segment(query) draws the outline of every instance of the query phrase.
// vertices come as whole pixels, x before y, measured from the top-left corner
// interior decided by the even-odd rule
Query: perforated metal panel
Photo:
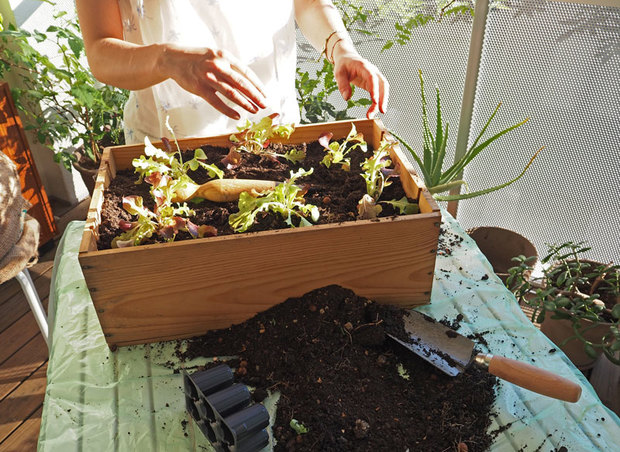
[[[457,218],[465,228],[486,225],[500,226],[514,230],[530,238],[541,254],[546,252],[546,242],[587,241],[593,248],[588,257],[605,261],[620,261],[620,187],[620,7],[584,5],[537,0],[523,1],[493,1],[488,16],[470,137],[477,134],[497,104],[503,102],[489,132],[498,131],[527,117],[532,118],[526,125],[499,140],[476,158],[464,174],[471,191],[496,185],[516,177],[539,147],[546,147],[524,177],[512,186],[491,194],[460,202]],[[442,95],[442,107],[451,131],[446,162],[452,164],[472,28],[472,18],[463,14],[429,23],[413,30],[410,42],[381,52],[384,41],[394,37],[396,22],[404,23],[403,14],[436,11],[448,1],[362,0],[354,3],[376,11],[366,28],[379,33],[380,39],[370,41],[361,33],[352,32],[359,51],[379,67],[391,83],[389,112],[381,118],[388,127],[401,135],[417,150],[421,148],[422,137],[418,69],[423,71],[430,103],[429,115],[434,118],[433,87],[438,84]],[[301,46],[300,65],[307,68],[318,55]],[[337,94],[331,97],[333,104],[344,105]],[[353,116],[364,117],[365,110],[353,109]]]
[[[507,126],[529,116],[530,121],[477,159],[465,172],[465,179],[470,181],[472,190],[494,185],[515,177],[539,146],[546,146],[523,179],[496,193],[460,202],[457,218],[463,226],[494,225],[512,229],[530,238],[542,254],[547,250],[545,243],[586,240],[592,247],[589,257],[604,261],[620,261],[620,24],[620,8],[540,1],[511,1],[506,9],[492,9],[488,17],[477,89],[472,131],[478,131],[498,101],[503,103],[497,121],[500,126]]]

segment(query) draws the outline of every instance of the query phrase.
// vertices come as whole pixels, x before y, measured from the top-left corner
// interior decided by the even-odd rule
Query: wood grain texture
[[[20,385],[0,402],[0,412],[5,413],[2,417],[3,422],[0,425],[0,441],[4,440],[16,429],[21,425],[24,419],[27,419],[42,406],[45,394],[47,363],[45,363],[35,371],[35,372],[30,378]]]
[[[546,396],[570,402],[578,402],[582,391],[580,385],[572,381],[553,373],[521,361],[514,360],[499,356],[492,356],[489,366],[489,372],[494,375],[505,380],[524,388]]]
[[[423,214],[368,220],[284,230],[250,233],[164,244],[147,245],[128,249],[96,250],[96,230],[100,221],[99,213],[103,199],[102,192],[117,169],[130,168],[132,159],[142,154],[143,146],[120,146],[105,150],[80,249],[79,260],[108,344],[125,345],[192,336],[242,322],[255,314],[287,299],[330,284],[338,284],[377,301],[408,307],[428,303],[432,284],[441,215],[435,201],[416,183],[417,177],[406,158],[396,148],[393,158],[399,162],[404,188],[410,198],[419,199]],[[356,120],[298,127],[288,143],[314,142],[323,131],[332,131],[336,139],[346,137],[353,123],[374,147],[378,147],[384,132],[383,124],[374,120]],[[180,140],[181,149],[207,144],[228,145],[228,134],[216,138]]]
[[[51,241],[58,231],[46,191],[42,183],[26,136],[19,115],[12,98],[8,83],[0,81],[0,148],[16,165],[20,180],[23,197],[29,201],[32,205],[28,211],[30,215],[37,219],[40,225],[40,231],[39,246]]]
[[[39,432],[41,424],[42,406],[33,413],[4,441],[0,445],[0,449],[4,452],[16,452],[33,451],[37,449],[37,444]]]

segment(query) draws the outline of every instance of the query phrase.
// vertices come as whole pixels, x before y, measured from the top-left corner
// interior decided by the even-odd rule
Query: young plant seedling
[[[205,163],[207,157],[203,150],[199,148],[194,150],[194,157],[190,160],[183,162],[182,153],[173,130],[170,126],[167,117],[166,125],[173,137],[177,149],[173,151],[170,141],[166,138],[162,138],[162,142],[167,150],[156,148],[146,136],[145,139],[145,150],[143,155],[132,161],[132,165],[140,176],[136,184],[141,183],[144,178],[156,173],[170,177],[172,182],[168,184],[172,193],[179,192],[180,194],[193,193],[199,187],[187,173],[196,170],[200,167],[204,168],[208,172],[209,177],[222,179],[224,176],[224,172],[214,165]],[[181,199],[187,198],[187,196],[177,196]],[[172,195],[170,199],[175,198]]]
[[[544,147],[535,152],[521,173],[515,178],[505,183],[489,188],[473,192],[451,195],[439,195],[439,194],[467,184],[464,180],[458,179],[467,165],[481,152],[497,139],[521,126],[527,122],[528,118],[501,131],[481,142],[482,137],[498,111],[502,103],[496,107],[471,146],[461,158],[445,171],[442,172],[448,138],[448,124],[443,127],[439,88],[436,88],[436,103],[437,107],[436,132],[435,137],[429,125],[427,110],[427,104],[424,89],[424,83],[421,70],[419,72],[422,106],[423,146],[422,158],[415,152],[412,147],[396,134],[389,132],[412,154],[422,173],[426,187],[437,201],[453,201],[471,198],[493,192],[514,183],[523,176],[538,154]]]
[[[196,225],[187,218],[195,214],[186,204],[174,206],[171,200],[173,195],[172,180],[170,176],[159,173],[153,173],[146,178],[147,182],[153,185],[151,192],[156,204],[153,212],[144,205],[142,196],[127,196],[123,198],[123,208],[132,215],[138,216],[136,220],[129,222],[122,220],[119,225],[124,231],[121,235],[113,239],[111,248],[119,248],[139,245],[156,233],[167,241],[173,241],[179,231],[188,231],[193,238],[217,235],[217,231],[214,227],[206,225]]]
[[[390,204],[402,214],[418,213],[418,204],[410,203],[405,196],[399,200],[379,201],[385,187],[391,184],[390,178],[399,177],[398,171],[394,168],[390,168],[392,162],[390,159],[390,148],[396,143],[385,140],[382,140],[378,149],[374,151],[372,156],[364,161],[362,165],[363,173],[361,174],[366,182],[366,188],[367,192],[358,203],[358,217],[361,219],[374,219],[381,213],[382,209],[378,202]]]
[[[281,125],[273,123],[273,119],[279,115],[273,114],[264,118],[257,123],[253,123],[247,119],[245,126],[238,127],[238,132],[230,136],[230,141],[235,143],[234,149],[238,151],[242,151],[267,157],[276,160],[279,158],[283,158],[293,163],[300,163],[305,157],[305,150],[294,148],[283,154],[278,153],[269,149],[270,140],[274,137],[278,137],[288,139],[294,130],[294,125]],[[228,165],[235,159],[230,154],[222,161]]]
[[[346,171],[350,171],[350,160],[347,156],[350,152],[356,149],[359,149],[366,153],[368,144],[364,141],[363,134],[358,133],[354,125],[352,123],[352,127],[348,135],[342,143],[335,141],[329,143],[334,134],[330,132],[325,132],[319,136],[318,141],[324,149],[326,153],[321,162],[324,165],[328,168],[333,164],[337,164],[341,165],[342,169]]]
[[[319,211],[317,206],[305,203],[304,196],[307,190],[295,184],[297,179],[312,174],[313,170],[307,171],[301,168],[296,172],[291,171],[290,178],[278,185],[274,189],[255,196],[246,192],[240,194],[238,206],[240,211],[229,216],[229,223],[235,232],[244,232],[251,228],[255,222],[257,215],[262,212],[271,212],[280,214],[288,226],[294,227],[293,218],[297,218],[300,226],[308,226],[312,224],[307,218],[308,217],[315,222],[319,219]]]

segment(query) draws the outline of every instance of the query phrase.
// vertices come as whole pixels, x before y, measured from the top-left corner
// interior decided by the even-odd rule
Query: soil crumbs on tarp
[[[236,380],[254,388],[254,398],[259,402],[267,393],[280,392],[273,432],[277,442],[275,450],[300,451],[444,451],[457,450],[480,451],[487,450],[495,437],[487,432],[491,420],[496,378],[473,367],[456,377],[449,377],[385,336],[387,331],[398,337],[404,334],[402,319],[404,310],[375,303],[339,286],[329,286],[308,293],[300,298],[291,298],[243,323],[223,330],[211,331],[204,336],[189,340],[184,353],[179,341],[178,354],[182,361],[199,357],[238,356],[235,360],[226,362],[235,370]],[[307,433],[298,435],[289,425],[293,418],[308,429]]]

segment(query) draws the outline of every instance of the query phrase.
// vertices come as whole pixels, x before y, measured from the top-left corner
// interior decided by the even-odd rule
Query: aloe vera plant
[[[505,129],[488,138],[483,140],[483,136],[500,108],[501,102],[497,106],[472,144],[463,156],[445,171],[443,169],[448,139],[448,124],[443,125],[439,88],[436,88],[436,104],[437,108],[436,131],[434,136],[429,123],[427,109],[427,103],[424,90],[424,81],[420,70],[419,75],[421,91],[423,132],[423,152],[421,158],[408,143],[391,131],[390,132],[411,154],[420,168],[427,188],[437,201],[453,201],[471,198],[493,192],[510,185],[522,177],[544,146],[535,152],[521,173],[512,180],[493,187],[471,192],[452,195],[441,195],[439,194],[463,185],[467,186],[465,181],[457,178],[471,161],[491,144],[504,135],[525,124],[530,119],[528,118]]]

